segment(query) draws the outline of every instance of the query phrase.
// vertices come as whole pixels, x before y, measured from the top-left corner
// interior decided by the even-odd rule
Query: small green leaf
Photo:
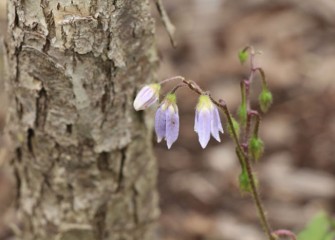
[[[233,125],[233,127],[237,136],[238,138],[240,134],[240,128],[239,124],[236,120],[235,118],[231,117]],[[229,124],[228,123],[227,127],[229,135],[233,138],[234,138],[232,129],[231,128]]]
[[[263,89],[259,96],[259,101],[260,107],[262,111],[263,112],[267,112],[271,105],[273,101],[272,93],[268,90],[268,89],[264,88]]]
[[[264,144],[262,140],[258,137],[257,136],[253,136],[249,141],[249,150],[254,160],[255,158],[256,162],[262,155],[264,151]]]
[[[242,64],[248,59],[249,55],[247,50],[243,49],[244,50],[239,51],[239,54],[238,55],[240,63]]]
[[[329,217],[326,213],[322,212],[318,214],[312,219],[304,230],[300,232],[297,239],[300,240],[334,240],[335,238],[335,231],[334,226],[332,227],[331,221]]]

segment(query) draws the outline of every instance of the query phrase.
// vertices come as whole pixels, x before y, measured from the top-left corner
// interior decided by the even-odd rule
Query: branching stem
[[[253,174],[251,163],[247,153],[244,150],[240,142],[237,134],[235,130],[231,114],[225,102],[221,99],[218,101],[214,99],[208,91],[203,90],[193,81],[183,78],[182,81],[194,92],[200,95],[206,93],[210,98],[215,105],[223,111],[227,119],[229,126],[231,129],[234,141],[236,145],[236,150],[241,166],[245,166],[248,176],[250,184],[251,190],[252,195],[256,206],[262,227],[269,240],[275,240],[271,233],[271,229],[268,221],[266,217],[265,211],[262,204],[259,193],[257,189]]]
[[[265,211],[256,185],[251,163],[251,160],[249,156],[248,141],[250,135],[252,119],[255,119],[253,134],[258,137],[260,121],[260,116],[258,112],[251,109],[250,102],[250,88],[255,72],[259,71],[262,76],[263,86],[266,84],[264,72],[261,68],[255,67],[254,58],[256,53],[252,47],[246,47],[244,51],[249,50],[250,54],[250,74],[248,78],[241,83],[242,104],[246,104],[247,116],[245,127],[241,142],[234,127],[233,118],[224,100],[220,99],[217,102],[211,95],[209,91],[205,91],[197,84],[194,81],[186,79],[181,76],[177,76],[163,80],[160,84],[163,84],[175,80],[180,80],[182,83],[176,86],[172,91],[173,93],[179,88],[183,86],[188,86],[188,88],[199,95],[207,94],[211,100],[218,108],[224,112],[231,130],[233,139],[236,145],[236,153],[242,168],[246,170],[248,177],[252,196],[256,206],[262,227],[269,240],[275,240],[275,235],[272,235],[270,225],[267,219]]]

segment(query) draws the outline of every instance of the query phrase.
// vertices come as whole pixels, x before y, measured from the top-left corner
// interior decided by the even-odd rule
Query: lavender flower
[[[206,147],[210,139],[211,134],[216,140],[220,142],[219,132],[223,133],[223,130],[218,110],[217,108],[210,99],[208,95],[200,95],[198,103],[196,107],[195,120],[194,130],[198,133],[200,143],[203,149]]]
[[[155,83],[153,84],[147,85],[142,88],[138,93],[135,99],[133,104],[134,108],[136,111],[143,110],[147,108],[156,102],[159,98],[159,94],[161,86],[160,84]]]
[[[167,145],[168,149],[170,149],[173,143],[177,140],[179,133],[179,119],[178,108],[176,104],[176,95],[173,93],[169,93],[163,101],[159,108],[157,109],[155,117],[155,129],[157,137],[157,142],[161,142],[162,139],[165,138]]]

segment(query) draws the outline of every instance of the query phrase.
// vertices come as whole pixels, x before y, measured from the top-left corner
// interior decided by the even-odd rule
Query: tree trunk
[[[148,81],[153,81],[157,60],[154,42],[154,22],[150,15],[149,0],[8,0],[8,28],[7,51],[9,76],[7,84],[10,101],[7,128],[15,145],[15,153],[11,164],[17,181],[17,202],[18,214],[24,226],[20,238],[26,240],[94,240],[98,239],[125,240],[144,240],[155,239],[153,232],[153,224],[158,215],[156,184],[157,167],[152,152],[150,123],[141,112],[133,111],[132,102],[138,86]]]

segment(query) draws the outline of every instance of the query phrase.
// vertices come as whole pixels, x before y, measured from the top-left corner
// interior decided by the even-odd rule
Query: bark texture
[[[152,154],[150,123],[142,113],[136,113],[131,106],[138,86],[145,82],[153,80],[157,57],[154,45],[154,22],[150,15],[149,0],[8,0],[8,30],[7,49],[9,76],[7,84],[10,101],[7,129],[15,143],[15,154],[12,161],[12,166],[17,182],[17,203],[18,213],[24,224],[22,235],[17,237],[26,240],[54,239],[61,240],[94,240],[98,239],[125,240],[144,240],[155,239],[152,229],[153,222],[158,216],[156,185],[156,163]]]

